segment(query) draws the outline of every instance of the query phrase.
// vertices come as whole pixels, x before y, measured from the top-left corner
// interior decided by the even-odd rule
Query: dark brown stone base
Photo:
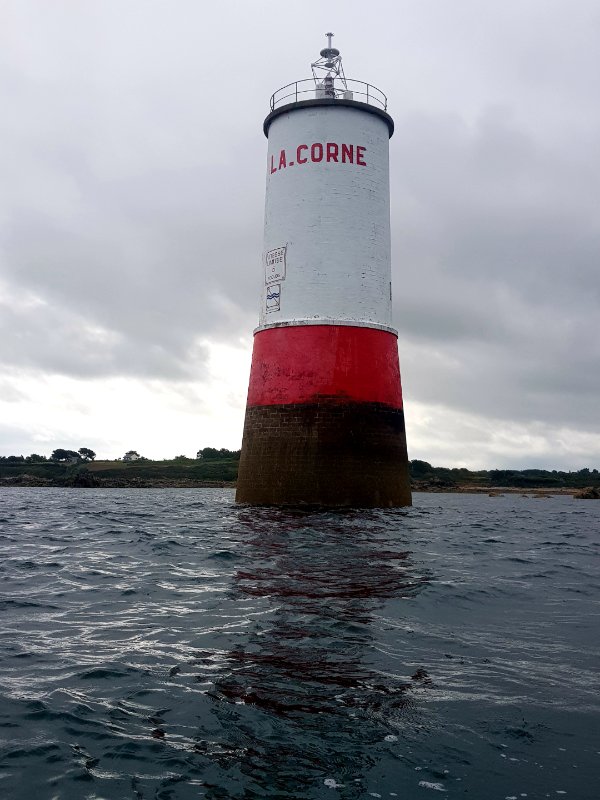
[[[238,479],[236,502],[254,505],[307,505],[331,507],[397,507],[411,505],[411,498],[403,411],[376,403],[342,403],[338,400],[316,403],[247,407]]]

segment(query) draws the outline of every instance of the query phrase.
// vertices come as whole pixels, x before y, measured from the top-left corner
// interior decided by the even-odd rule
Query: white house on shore
[[[127,451],[124,456],[123,455],[122,461],[127,462],[135,461],[140,459],[142,458],[137,451]]]

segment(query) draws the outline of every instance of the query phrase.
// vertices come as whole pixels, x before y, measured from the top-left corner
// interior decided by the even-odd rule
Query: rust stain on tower
[[[394,128],[383,93],[371,85],[345,78],[339,51],[330,45],[333,34],[327,34],[329,43],[312,66],[313,78],[286,86],[274,93],[263,130],[268,139],[266,202],[260,316],[255,335],[236,500],[251,505],[311,505],[331,507],[394,507],[411,505],[411,498],[396,331],[392,326],[389,185],[389,140]]]

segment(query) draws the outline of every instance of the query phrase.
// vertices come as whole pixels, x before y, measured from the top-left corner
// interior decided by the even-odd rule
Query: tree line
[[[83,447],[77,451],[60,448],[55,449],[49,458],[40,454],[33,453],[28,456],[18,455],[0,456],[0,461],[11,463],[35,463],[53,461],[59,462],[80,461],[86,462],[93,461],[97,454],[89,448]]]
[[[61,463],[76,462],[87,462],[96,460],[96,453],[89,448],[82,447],[77,451],[61,448],[55,449],[49,457],[39,454],[33,453],[27,456],[19,455],[0,456],[0,462],[9,463],[30,463],[57,462]],[[178,463],[194,462],[198,459],[217,460],[239,460],[241,450],[231,450],[224,448],[205,447],[198,451],[196,458],[190,458],[184,455],[179,455],[171,459],[163,459],[163,461],[174,461]],[[134,450],[128,450],[125,455],[124,460],[130,460],[151,461]]]
[[[513,470],[499,469],[473,471],[466,468],[457,468],[435,467],[425,461],[416,459],[409,462],[410,474],[413,481],[451,487],[463,485],[478,485],[494,487],[538,488],[583,487],[600,485],[600,474],[598,469],[583,468],[577,471],[567,471],[536,469]]]

